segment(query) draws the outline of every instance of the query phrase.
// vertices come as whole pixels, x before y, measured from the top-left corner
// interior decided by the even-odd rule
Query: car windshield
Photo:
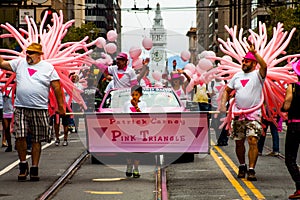
[[[146,102],[148,108],[149,107],[181,107],[180,103],[175,95],[175,94],[172,89],[168,88],[143,88],[143,94],[140,100]],[[122,108],[126,102],[130,101],[131,97],[130,92],[130,88],[126,89],[116,90],[111,91],[104,103],[103,108]]]

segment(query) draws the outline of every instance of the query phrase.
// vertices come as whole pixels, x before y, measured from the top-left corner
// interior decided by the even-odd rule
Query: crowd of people
[[[77,118],[65,114],[72,111],[65,107],[68,102],[72,101],[71,108],[76,111],[82,111],[83,107],[72,100],[61,88],[60,78],[52,65],[42,60],[43,51],[41,44],[33,43],[26,48],[26,57],[14,60],[6,61],[0,56],[0,68],[16,73],[16,90],[6,87],[0,96],[0,110],[3,129],[2,136],[2,147],[6,147],[5,152],[12,152],[13,147],[11,134],[15,136],[15,145],[20,161],[19,166],[20,172],[18,176],[18,181],[25,181],[29,175],[31,181],[39,181],[38,169],[41,153],[41,143],[50,141],[49,127],[53,126],[56,147],[61,143],[59,139],[61,122],[63,127],[64,139],[63,146],[68,146],[68,132],[71,131],[70,124],[76,127],[76,132],[79,124]],[[255,107],[261,102],[262,91],[267,72],[267,66],[264,60],[256,51],[254,46],[250,43],[249,52],[244,56],[241,67],[242,71],[235,74],[228,83],[216,78],[206,85],[205,83],[197,85],[191,92],[187,92],[186,88],[191,79],[183,69],[177,69],[174,61],[173,66],[173,71],[167,76],[167,80],[180,99],[196,102],[200,110],[208,113],[208,122],[216,136],[216,146],[228,146],[228,134],[230,133],[235,142],[235,151],[240,165],[237,177],[253,181],[257,181],[255,169],[258,156],[262,154],[267,130],[270,125],[273,144],[273,150],[268,156],[279,156],[279,138],[277,125],[280,119],[278,115],[275,123],[262,118],[261,107],[250,113],[237,112],[233,119],[231,133],[224,128],[220,128],[222,118],[226,117],[226,113],[228,109],[228,102],[234,95],[235,101],[234,111],[240,111]],[[81,88],[82,96],[87,107],[85,112],[96,112],[99,105],[95,99],[101,101],[105,92],[113,88],[131,87],[131,99],[124,108],[129,112],[143,112],[145,105],[140,99],[142,95],[142,87],[153,87],[148,77],[150,59],[146,58],[141,69],[135,70],[128,66],[128,55],[122,51],[116,58],[116,65],[108,66],[101,64],[97,66],[102,73],[98,74],[98,79],[91,71],[83,72],[88,86]],[[296,185],[296,192],[289,197],[291,199],[300,197],[300,174],[296,161],[299,144],[299,137],[296,133],[299,129],[299,123],[300,119],[297,102],[300,92],[300,87],[298,83],[293,83],[288,85],[285,99],[281,112],[288,112],[287,131],[285,150],[286,158],[286,165]],[[127,158],[126,176],[140,177],[138,158]],[[57,103],[53,116],[49,117],[48,106],[50,87],[54,92]],[[80,77],[74,73],[68,74],[74,85],[78,83]],[[29,148],[32,152],[32,163],[30,169],[26,157]],[[299,62],[292,66],[300,81],[300,66]],[[245,141],[249,144],[248,157],[248,165],[245,156],[246,152]],[[220,94],[220,88],[225,86],[224,92]],[[27,85],[35,85],[28,91]],[[212,115],[208,111],[219,111]],[[12,74],[8,73],[7,78]],[[220,108],[218,102],[220,100]]]

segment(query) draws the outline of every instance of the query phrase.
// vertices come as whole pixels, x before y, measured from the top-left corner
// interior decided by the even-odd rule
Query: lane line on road
[[[254,186],[252,182],[245,179],[241,179],[243,182],[251,191],[256,197],[258,200],[262,200],[265,199],[264,195]],[[234,163],[226,154],[220,147],[216,146],[213,147],[220,153],[220,154],[225,160],[234,171],[236,174],[237,176],[238,172],[238,168]]]
[[[123,192],[117,191],[85,191],[86,193],[100,195],[112,195],[119,194],[123,194]]]
[[[217,163],[224,174],[233,186],[242,198],[244,200],[251,200],[251,199],[247,193],[244,189],[239,183],[233,176],[230,171],[229,171],[225,165],[214,151],[211,148],[210,153],[216,162]]]

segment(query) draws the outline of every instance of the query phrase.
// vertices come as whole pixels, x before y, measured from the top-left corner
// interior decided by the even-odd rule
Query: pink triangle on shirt
[[[223,85],[218,85],[220,86],[216,86],[216,88],[219,92],[221,90],[222,86]]]
[[[28,68],[28,71],[30,76],[34,75],[35,71],[36,72],[38,71],[33,69]]]
[[[119,79],[121,79],[122,78],[124,74],[119,73],[117,74]]]
[[[249,79],[243,79],[245,80],[240,80],[242,84],[242,85],[244,88],[247,83],[248,83]]]

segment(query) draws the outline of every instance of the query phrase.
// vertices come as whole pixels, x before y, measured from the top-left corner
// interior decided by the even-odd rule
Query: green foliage
[[[291,41],[286,49],[287,54],[295,54],[300,53],[300,9],[299,7],[295,8],[277,7],[278,8],[271,9],[269,15],[270,13],[270,23],[268,27],[268,38],[271,38],[273,35],[273,27],[276,27],[278,22],[284,23],[283,24],[283,26],[284,30],[289,32],[294,28],[296,28],[296,30],[292,37]]]
[[[80,41],[86,37],[87,36],[89,37],[89,41],[93,41],[94,40],[98,37],[100,33],[100,29],[96,27],[95,23],[89,22],[86,24],[82,24],[81,27],[77,27],[73,26],[69,28],[68,32],[64,38],[63,39],[63,43],[68,42],[75,42]]]

